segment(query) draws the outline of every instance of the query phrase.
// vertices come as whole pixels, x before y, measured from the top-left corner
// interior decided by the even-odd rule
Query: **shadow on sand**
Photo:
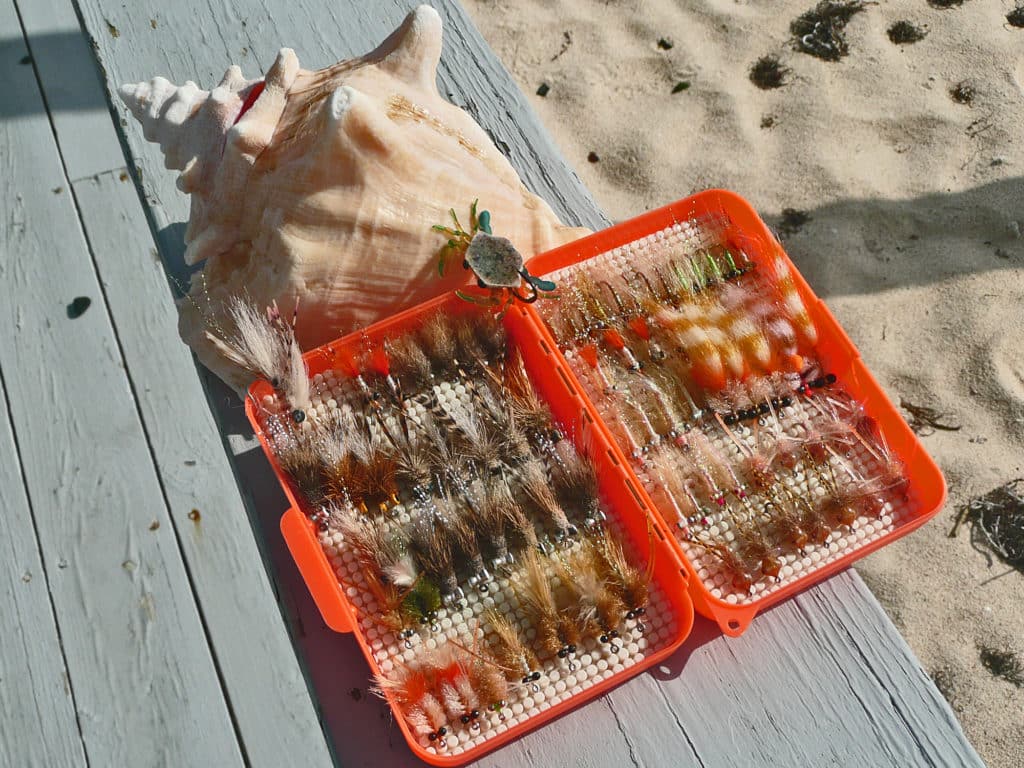
[[[783,216],[767,217],[769,225],[782,235],[786,250],[820,298],[842,295],[861,294],[930,284],[965,274],[1024,267],[1024,177],[999,180],[959,193],[928,194],[905,200],[845,199],[803,212],[809,218],[795,231],[786,232]],[[952,248],[958,253],[957,261],[936,260],[935,252]]]

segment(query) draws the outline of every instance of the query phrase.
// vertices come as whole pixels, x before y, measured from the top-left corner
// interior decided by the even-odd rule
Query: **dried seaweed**
[[[779,232],[785,236],[790,236],[798,233],[805,224],[811,221],[811,217],[805,212],[792,208],[786,208],[782,210],[782,217],[778,225]]]
[[[956,523],[949,535],[955,536],[961,524],[966,521],[971,524],[971,542],[973,546],[992,552],[1001,560],[1013,568],[1024,573],[1024,478],[1017,478],[970,502],[960,510]]]
[[[802,14],[790,24],[790,31],[793,36],[796,49],[826,61],[838,61],[849,53],[844,33],[846,25],[853,16],[865,10],[865,3],[860,0],[823,0],[814,8]]]
[[[976,95],[976,90],[972,84],[966,81],[962,81],[952,88],[949,92],[951,99],[957,103],[969,106],[972,104]]]
[[[927,29],[905,20],[895,22],[886,31],[891,42],[898,45],[917,43],[927,36]]]
[[[1019,656],[1011,651],[986,646],[982,646],[979,650],[981,663],[991,674],[1012,684],[1018,688],[1024,688],[1024,665]]]
[[[750,80],[760,89],[767,90],[779,88],[786,84],[786,79],[790,73],[790,69],[782,65],[780,59],[773,55],[765,55],[758,59],[751,67],[749,73]]]
[[[910,416],[909,424],[915,433],[922,436],[932,435],[936,430],[947,431],[959,431],[961,426],[952,415],[943,413],[932,407],[914,404],[901,398],[900,405]]]
[[[1006,15],[1007,22],[1010,26],[1018,28],[1024,28],[1024,3],[1020,3]]]

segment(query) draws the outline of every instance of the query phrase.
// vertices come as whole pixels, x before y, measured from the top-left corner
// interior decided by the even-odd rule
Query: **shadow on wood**
[[[108,105],[102,94],[100,82],[94,67],[65,66],[61,63],[92,59],[92,53],[80,29],[36,35],[32,38],[31,53],[23,37],[0,39],[0,67],[5,73],[5,79],[10,77],[10,69],[14,67],[37,68],[39,76],[47,80],[45,95],[47,107],[51,113],[71,111],[96,110],[108,115]],[[40,104],[34,99],[0,100],[0,120],[38,111]],[[50,78],[51,74],[60,76]]]

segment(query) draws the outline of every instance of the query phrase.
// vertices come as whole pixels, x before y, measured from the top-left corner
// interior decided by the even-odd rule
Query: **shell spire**
[[[177,86],[165,78],[158,76],[147,82],[122,85],[118,90],[121,98],[141,125],[146,139],[159,144],[164,155],[166,168],[183,171],[189,159],[185,137],[189,118],[197,112],[210,95],[209,91],[200,89],[193,81],[187,81],[183,86]]]
[[[119,96],[142,126],[145,139],[160,145],[166,168],[183,172],[177,184],[183,192],[191,193],[202,185],[215,164],[226,133],[237,117],[251,87],[259,81],[245,79],[239,67],[232,65],[226,72],[219,85],[211,91],[202,90],[191,80],[180,86],[160,76],[145,82],[122,85],[118,90]]]
[[[437,93],[436,76],[442,50],[442,20],[436,9],[423,5],[410,12],[402,24],[374,51],[367,55],[367,59],[379,59],[381,68],[389,71],[397,78],[410,82],[415,80],[424,89]]]

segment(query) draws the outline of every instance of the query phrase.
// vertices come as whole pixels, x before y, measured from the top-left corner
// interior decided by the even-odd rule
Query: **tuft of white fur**
[[[465,708],[459,693],[452,683],[448,681],[441,683],[439,692],[449,718],[456,720],[465,712]]]
[[[282,384],[282,389],[292,408],[306,412],[311,406],[310,382],[307,367],[302,358],[302,353],[295,338],[293,333],[287,333],[288,350],[286,372]]]
[[[449,413],[452,420],[468,441],[472,444],[478,444],[483,438],[483,428],[478,419],[477,415],[473,412],[467,409],[459,408],[454,408]]]
[[[329,524],[337,528],[342,534],[347,544],[363,564],[373,567],[377,565],[377,556],[379,537],[374,535],[376,532],[372,523],[363,522],[369,518],[363,518],[348,505],[338,505],[332,504],[329,510]]]
[[[390,582],[397,587],[402,588],[411,588],[415,583],[418,576],[418,571],[414,559],[408,554],[406,554],[385,569],[385,575]]]
[[[205,333],[208,340],[228,360],[245,370],[251,377],[265,379],[283,394],[293,410],[307,411],[311,405],[310,385],[307,368],[302,358],[302,352],[295,338],[294,326],[282,318],[275,304],[262,312],[244,299],[234,296],[228,303],[227,314],[235,330],[228,332],[218,328],[216,333],[208,328]]]
[[[371,434],[367,432],[365,423],[360,422],[352,411],[343,411],[340,418],[340,432],[347,438],[349,450],[362,464],[369,463],[379,445],[382,438],[375,433]]]
[[[431,725],[426,714],[420,706],[413,706],[406,709],[405,714],[408,723],[416,734],[422,736],[427,736],[435,730]]]
[[[576,588],[580,595],[591,601],[596,601],[603,591],[605,587],[605,583],[595,571],[587,567],[580,567],[574,573],[576,580]]]
[[[454,679],[454,683],[464,705],[464,711],[471,711],[475,709],[479,709],[479,698],[468,675],[464,669],[460,669],[459,673]]]
[[[318,443],[325,466],[332,467],[340,465],[346,458],[349,452],[344,440],[344,434],[333,421],[329,421],[325,424],[321,422],[320,437]]]
[[[283,364],[287,349],[280,333],[267,315],[239,297],[233,297],[228,304],[228,314],[234,327],[234,332],[224,332],[219,336],[209,329],[205,332],[207,337],[220,353],[255,377],[260,377],[280,385]]]
[[[436,730],[445,725],[447,721],[442,705],[434,695],[427,693],[420,700],[418,704],[427,716],[434,728]]]

